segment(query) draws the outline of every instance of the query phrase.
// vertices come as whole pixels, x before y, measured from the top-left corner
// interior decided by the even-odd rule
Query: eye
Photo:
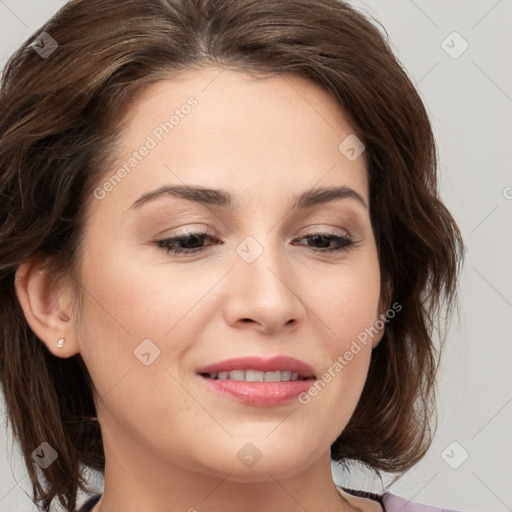
[[[206,232],[188,232],[188,234],[156,241],[155,244],[169,253],[180,254],[187,254],[198,253],[210,246],[221,243]],[[330,233],[313,233],[302,237],[296,240],[309,239],[321,248],[311,248],[315,252],[324,252],[347,251],[357,244],[351,237],[344,235],[337,235]],[[204,246],[204,241],[208,239],[215,242]],[[336,245],[332,246],[333,242]]]
[[[355,245],[355,241],[351,237],[344,235],[337,235],[330,233],[313,233],[315,234],[310,234],[303,237],[299,238],[299,240],[306,239],[311,239],[315,243],[319,245],[324,248],[312,249],[317,252],[323,252],[346,251]],[[330,246],[331,242],[337,244],[333,247]]]
[[[189,232],[188,234],[162,240],[156,241],[156,245],[164,249],[169,253],[170,252],[177,254],[187,254],[199,252],[206,247],[201,244],[206,239],[214,240],[208,233],[202,232]],[[199,248],[194,246],[199,244]],[[180,245],[184,245],[186,247],[180,247]],[[209,245],[215,245],[214,243]]]

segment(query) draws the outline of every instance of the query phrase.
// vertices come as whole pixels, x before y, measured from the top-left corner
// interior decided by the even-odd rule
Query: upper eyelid
[[[325,204],[314,206],[307,210],[287,211],[282,220],[289,216],[288,220],[285,220],[285,228],[293,224],[302,222],[302,219],[314,219],[318,215],[322,216],[319,222],[313,224],[343,223],[347,223],[358,230],[360,225],[366,232],[365,223],[371,223],[369,215],[365,216],[360,208],[354,208],[349,205],[355,201],[332,201]],[[160,223],[175,222],[179,220],[191,225],[198,224],[204,226],[209,224],[219,222],[223,229],[232,234],[234,230],[226,222],[223,215],[224,212],[215,212],[207,208],[208,212],[203,209],[200,204],[190,204],[185,207],[178,207],[174,206],[169,211],[165,206],[146,217],[146,222],[154,219]],[[350,234],[350,229],[340,226]],[[341,205],[349,207],[347,211],[345,207],[340,208]],[[239,214],[235,220],[238,224]],[[269,230],[275,229],[275,224]],[[180,229],[179,225],[174,229]],[[334,206],[337,202],[338,207]]]
[[[336,228],[323,228],[314,226],[309,226],[304,233],[298,235],[294,238],[319,234],[326,235],[339,236],[343,237],[344,236],[353,237],[351,230],[344,228],[337,228],[338,229],[342,229],[345,233],[336,232]],[[209,228],[205,230],[193,228],[187,228],[187,230],[182,232],[179,231],[165,236],[163,239],[186,238],[190,236],[207,236],[214,238],[221,236]]]

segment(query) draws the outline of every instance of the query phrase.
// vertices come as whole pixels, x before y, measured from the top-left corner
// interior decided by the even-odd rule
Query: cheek
[[[170,276],[174,290],[162,280],[163,268],[144,270],[135,260],[116,254],[96,256],[91,250],[86,264],[82,268],[82,279],[85,287],[82,314],[83,321],[78,334],[82,346],[81,352],[101,401],[99,407],[109,422],[120,422],[138,435],[141,440],[148,435],[148,427],[157,440],[170,442],[166,438],[173,418],[185,417],[201,426],[204,422],[200,410],[194,408],[189,396],[179,383],[181,377],[175,370],[173,362],[179,359],[193,337],[191,331],[199,328],[186,314],[192,305],[201,297],[187,299],[187,288],[183,282],[180,288],[179,276]],[[180,446],[172,444],[173,453],[179,453]]]
[[[366,330],[373,326],[378,317],[378,310],[380,294],[380,277],[378,257],[375,251],[368,251],[353,258],[351,262],[334,267],[328,272],[315,275],[314,286],[309,289],[307,303],[322,322],[325,328],[326,340],[331,356],[337,355],[347,350],[353,340]],[[369,345],[371,340],[367,340]]]
[[[379,339],[380,331],[375,330],[380,294],[380,277],[378,257],[376,251],[368,251],[333,270],[328,274],[317,274],[308,294],[308,304],[316,317],[316,322],[323,327],[323,344],[322,348],[325,352],[324,363],[316,388],[312,387],[303,400],[303,404],[310,404],[320,415],[322,410],[339,411],[338,420],[333,423],[334,431],[347,422],[357,403],[365,383],[372,351],[372,341]]]
[[[127,380],[141,383],[134,386],[133,392],[148,396],[156,389],[168,389],[178,386],[165,369],[175,370],[176,364],[190,348],[211,319],[209,315],[212,308],[205,312],[205,301],[201,301],[218,280],[218,273],[205,271],[191,265],[167,265],[160,257],[147,260],[130,257],[125,246],[102,243],[110,250],[97,250],[90,245],[84,255],[81,276],[83,284],[83,307],[81,314],[83,320],[78,335],[81,353],[101,397],[123,380],[119,387],[128,388]]]
[[[85,293],[84,314],[88,319],[89,330],[96,329],[95,335],[103,335],[107,332],[112,340],[129,336],[133,344],[139,337],[160,339],[173,329],[180,318],[184,317],[198,299],[202,288],[202,282],[196,282],[197,286],[191,285],[190,272],[186,273],[159,262],[148,264],[128,255],[129,251],[113,249],[111,253],[96,253],[90,250],[81,271],[85,289],[91,293]]]
[[[97,246],[112,248],[108,250],[98,250],[90,245],[84,253],[81,275],[83,286],[83,307],[81,312],[82,320],[78,335],[82,356],[90,372],[100,396],[117,384],[128,372],[144,366],[136,356],[133,351],[146,339],[154,340],[157,345],[164,329],[164,314],[159,322],[157,312],[160,302],[153,300],[151,287],[145,286],[146,281],[140,267],[126,254],[117,253],[111,246],[104,243]],[[169,316],[165,325],[169,328]]]

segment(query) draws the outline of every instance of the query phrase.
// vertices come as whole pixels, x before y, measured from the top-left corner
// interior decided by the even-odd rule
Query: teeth
[[[264,372],[251,370],[247,370],[245,373],[245,379],[246,381],[257,382],[263,382],[264,380],[264,376],[266,375]]]
[[[238,370],[215,372],[207,374],[208,377],[212,379],[224,380],[228,379],[240,381],[257,382],[270,382],[293,381],[299,380],[299,376],[297,372],[283,371],[264,372],[248,369],[250,370]]]
[[[276,371],[274,372],[265,372],[264,375],[264,381],[267,382],[277,382],[281,381],[282,378],[281,371]]]

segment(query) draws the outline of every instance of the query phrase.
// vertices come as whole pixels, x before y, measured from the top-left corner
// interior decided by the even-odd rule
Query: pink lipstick
[[[301,393],[307,391],[316,379],[311,366],[299,360],[286,356],[279,356],[267,359],[253,356],[226,360],[197,369],[197,373],[204,383],[213,391],[223,396],[248,404],[261,407],[282,405],[294,399]]]

